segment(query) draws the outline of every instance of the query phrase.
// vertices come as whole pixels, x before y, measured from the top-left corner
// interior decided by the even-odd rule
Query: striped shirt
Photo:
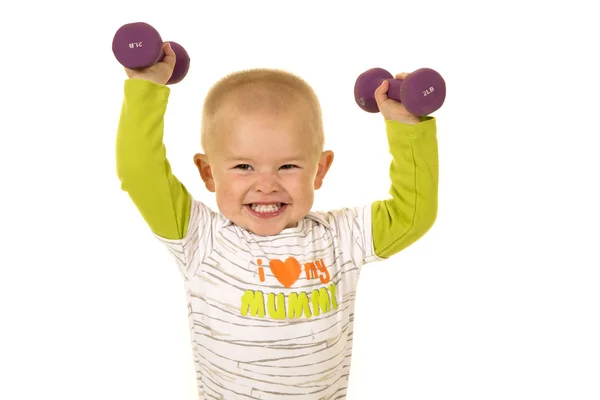
[[[200,399],[344,399],[347,390],[352,348],[354,303],[357,283],[362,265],[380,259],[374,253],[371,234],[371,206],[348,209],[324,213],[311,212],[293,228],[287,228],[275,237],[258,236],[234,224],[202,203],[193,200],[187,236],[180,240],[171,240],[159,237],[175,258],[185,282],[189,311],[189,318]]]

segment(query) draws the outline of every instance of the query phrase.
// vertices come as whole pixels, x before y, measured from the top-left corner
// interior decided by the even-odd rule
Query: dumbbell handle
[[[387,93],[388,98],[392,99],[396,101],[401,102],[401,88],[403,80],[399,79],[385,79],[386,80],[388,81],[389,85]],[[381,80],[383,83],[384,79]]]

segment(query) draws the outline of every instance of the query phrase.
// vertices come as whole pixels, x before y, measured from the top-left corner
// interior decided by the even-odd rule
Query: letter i
[[[258,259],[257,262],[259,266],[258,270],[259,276],[260,281],[263,282],[265,281],[264,272],[264,270],[262,266],[262,260],[260,259]]]

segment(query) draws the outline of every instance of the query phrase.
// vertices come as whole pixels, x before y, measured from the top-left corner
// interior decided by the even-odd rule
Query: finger
[[[162,49],[165,54],[165,56],[162,61],[163,62],[170,65],[170,66],[174,66],[176,61],[176,55],[171,46],[170,43],[166,42],[163,45]]]
[[[396,79],[404,80],[409,74],[410,73],[406,73],[404,72],[402,73],[396,74]]]
[[[385,79],[380,86],[375,90],[374,96],[376,101],[379,106],[385,101],[388,99],[387,93],[389,89],[389,82]]]

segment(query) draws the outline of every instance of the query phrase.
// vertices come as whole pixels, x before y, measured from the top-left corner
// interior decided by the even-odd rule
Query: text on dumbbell
[[[424,91],[423,92],[424,96],[426,96],[434,91],[434,87],[430,87],[430,88]]]
[[[137,48],[142,47],[142,42],[131,42],[133,43],[129,43],[129,47],[133,49],[133,48]]]

